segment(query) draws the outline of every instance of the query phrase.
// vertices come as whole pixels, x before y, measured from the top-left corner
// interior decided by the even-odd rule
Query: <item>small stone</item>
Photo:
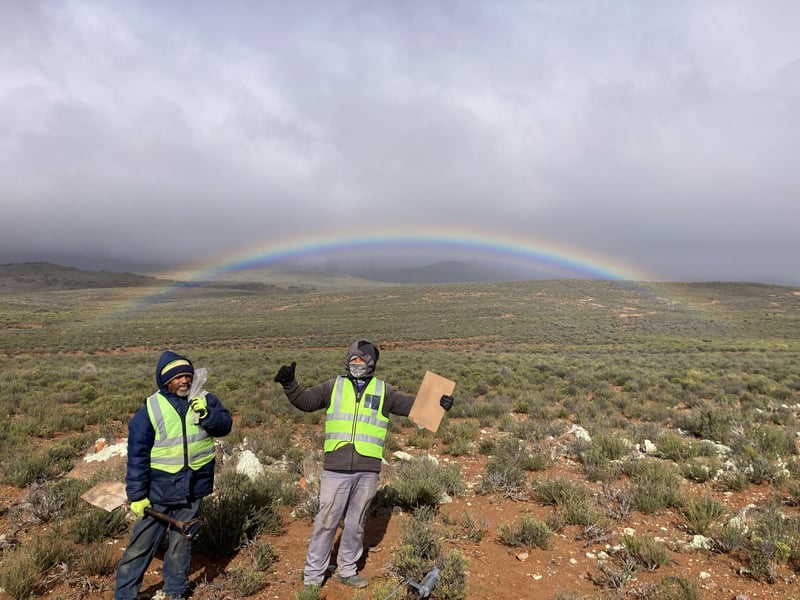
[[[517,560],[522,561],[523,561],[527,560],[529,556],[529,552],[521,552],[516,555]]]

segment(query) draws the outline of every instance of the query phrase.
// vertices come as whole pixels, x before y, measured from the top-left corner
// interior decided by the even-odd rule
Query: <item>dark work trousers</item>
[[[138,593],[146,571],[155,555],[169,525],[163,521],[145,514],[135,525],[128,544],[117,568],[114,600],[134,600]],[[164,556],[162,574],[164,583],[162,592],[166,595],[182,596],[187,591],[191,552],[191,540],[182,534],[170,528],[169,533],[168,548]],[[201,501],[199,499],[188,504],[177,506],[153,505],[153,509],[185,522],[197,517]]]

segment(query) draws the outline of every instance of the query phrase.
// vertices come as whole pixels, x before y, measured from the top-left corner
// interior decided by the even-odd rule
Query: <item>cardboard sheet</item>
[[[440,376],[428,370],[425,375],[415,398],[409,417],[415,423],[433,432],[437,431],[445,411],[439,404],[440,399],[442,395],[451,395],[455,387],[455,382]]]
[[[81,498],[93,505],[110,512],[116,508],[126,503],[126,493],[125,484],[121,482],[101,482],[83,494]]]

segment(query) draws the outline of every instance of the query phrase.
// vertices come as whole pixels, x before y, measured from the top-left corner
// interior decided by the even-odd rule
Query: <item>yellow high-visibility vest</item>
[[[329,406],[326,413],[324,449],[325,453],[334,451],[343,444],[352,443],[360,455],[381,459],[388,426],[388,419],[382,413],[385,391],[385,383],[377,378],[372,379],[364,390],[360,402],[356,403],[355,387],[351,381],[339,375],[334,385]]]
[[[187,411],[183,424],[178,412],[161,393],[157,392],[147,399],[146,404],[149,417],[155,431],[155,439],[150,456],[150,468],[176,474],[187,465],[195,471],[215,458],[214,439],[201,427],[193,423],[193,414],[191,410]]]

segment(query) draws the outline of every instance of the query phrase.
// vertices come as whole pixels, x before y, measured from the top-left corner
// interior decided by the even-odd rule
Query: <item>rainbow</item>
[[[184,281],[212,280],[226,272],[243,269],[264,268],[299,259],[341,255],[360,251],[374,253],[397,251],[410,254],[454,253],[461,257],[470,257],[510,262],[525,265],[535,264],[557,274],[552,278],[579,278],[624,281],[652,281],[660,278],[621,261],[590,250],[543,239],[533,239],[503,232],[460,229],[456,232],[416,228],[412,232],[392,229],[377,230],[366,226],[360,235],[314,234],[281,238],[259,243],[209,261],[189,266],[181,271]]]
[[[194,264],[185,266],[168,275],[159,275],[181,282],[153,292],[152,288],[99,315],[100,320],[115,319],[137,312],[151,303],[174,298],[191,283],[213,281],[223,278],[226,273],[250,269],[264,269],[300,259],[329,258],[359,252],[361,256],[375,256],[381,253],[412,255],[416,253],[430,261],[432,256],[449,254],[461,259],[471,258],[525,266],[535,265],[548,273],[553,273],[551,279],[588,279],[630,282],[650,295],[659,296],[664,292],[648,291],[648,282],[661,281],[658,277],[618,260],[587,249],[538,238],[531,238],[499,231],[468,229],[448,230],[415,228],[407,230],[396,228],[374,229],[357,235],[309,234],[272,239]]]

